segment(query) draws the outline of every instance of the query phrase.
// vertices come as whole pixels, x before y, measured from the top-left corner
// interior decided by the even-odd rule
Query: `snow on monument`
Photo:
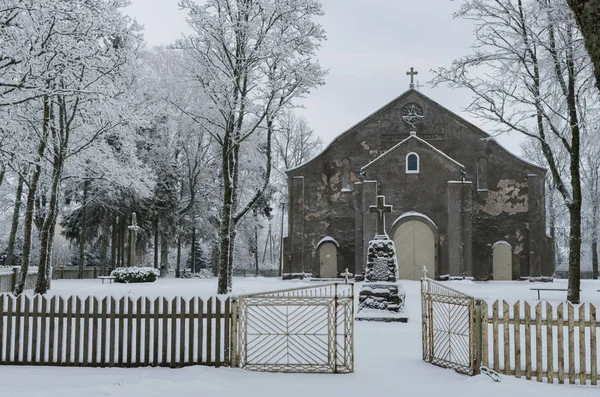
[[[377,198],[377,206],[369,206],[369,212],[378,214],[377,223],[377,231],[374,239],[369,242],[365,275],[365,280],[359,295],[359,306],[356,320],[394,322],[408,322],[408,317],[405,313],[405,295],[402,284],[398,282],[398,266],[394,243],[385,232],[385,212],[392,212],[392,205],[385,205],[385,197],[380,194]]]

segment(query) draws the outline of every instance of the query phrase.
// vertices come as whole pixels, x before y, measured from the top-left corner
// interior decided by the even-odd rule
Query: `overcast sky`
[[[442,0],[322,0],[325,16],[318,19],[327,32],[328,41],[324,42],[318,55],[321,65],[329,70],[325,86],[313,91],[301,104],[306,108],[298,112],[305,116],[310,126],[326,143],[407,90],[409,86],[409,78],[405,73],[413,66],[419,73],[417,80],[423,85],[420,89],[424,94],[491,133],[491,126],[484,125],[461,110],[470,100],[470,94],[465,91],[452,90],[446,87],[432,88],[426,84],[433,77],[429,70],[449,65],[453,59],[468,53],[473,40],[472,26],[467,21],[452,19],[452,14],[460,5],[460,1]],[[177,0],[130,0],[132,4],[126,11],[145,27],[145,36],[149,47],[156,45],[171,43],[187,30],[184,13],[178,9]],[[500,136],[497,140],[512,152],[519,153],[520,135]]]

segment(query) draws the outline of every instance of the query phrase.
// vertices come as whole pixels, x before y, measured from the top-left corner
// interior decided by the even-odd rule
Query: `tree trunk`
[[[133,238],[132,240],[131,234],[133,233],[129,228],[128,224],[129,226],[131,223],[130,219],[124,218],[123,229],[123,235],[127,239],[126,244],[127,244],[127,248],[124,252],[125,256],[124,260],[127,261],[127,267],[129,267],[133,266],[131,254],[132,243]],[[125,242],[122,247],[125,248]]]
[[[572,201],[569,206],[570,222],[570,239],[568,293],[567,300],[574,304],[580,303],[580,272],[581,250],[581,218],[582,198],[580,164],[580,135],[575,84],[573,57],[572,51],[567,56],[568,88],[567,103],[571,128],[571,142],[570,173],[572,189]]]
[[[12,266],[14,254],[14,249],[18,227],[20,213],[20,209],[22,202],[22,194],[24,179],[23,175],[19,175],[19,178],[16,192],[14,208],[13,209],[13,215],[6,256],[5,261],[5,266]]]
[[[78,278],[83,279],[84,272],[85,258],[86,231],[87,227],[87,205],[89,186],[89,180],[85,180],[83,193],[82,204],[81,211],[82,209],[81,229],[79,239],[79,257]]]
[[[578,304],[580,300],[580,264],[581,234],[581,204],[574,203],[569,207],[570,219],[569,259],[568,293],[567,300],[573,304]]]
[[[599,24],[600,18],[600,0],[567,0],[568,4],[574,12],[575,18],[583,36],[586,49],[590,56],[594,67],[594,72],[596,80],[596,86],[600,91],[600,28]]]
[[[3,163],[0,169],[0,186],[1,186],[4,180],[5,175],[6,171],[6,165]]]
[[[230,245],[231,239],[231,233],[230,229],[231,223],[231,203],[227,202],[223,204],[221,224],[219,235],[219,261],[218,294],[226,294],[230,291],[228,285],[229,275],[230,271],[229,266]]]
[[[46,293],[50,286],[51,256],[56,221],[58,214],[58,202],[61,176],[64,164],[65,152],[58,148],[59,152],[55,154],[53,160],[54,165],[53,169],[52,182],[50,193],[50,202],[47,214],[42,225],[40,255],[38,273],[36,284],[35,293],[40,294]]]
[[[229,251],[229,260],[228,281],[227,279],[229,293],[232,291],[232,284],[233,272],[235,252],[235,246],[237,231],[235,227],[232,227],[230,236]]]
[[[594,279],[598,279],[598,254],[597,239],[597,235],[592,242],[592,278]]]
[[[598,241],[599,219],[600,215],[600,197],[598,197],[598,186],[600,183],[598,172],[598,168],[594,168],[592,175],[593,176],[592,187],[592,236],[591,234],[592,242],[591,246],[592,252],[592,279],[598,279],[598,251],[597,247]]]
[[[122,267],[126,267],[127,266],[125,258],[126,254],[126,225],[127,219],[125,216],[121,216],[120,225],[119,224],[120,234],[120,262]]]
[[[50,127],[51,111],[51,106],[48,98],[46,96],[43,101],[44,111],[44,116],[42,136],[38,144],[37,159],[29,186],[24,223],[24,228],[23,251],[22,262],[17,281],[14,290],[14,295],[20,295],[24,289],[29,265],[31,250],[32,229],[35,205],[35,200],[41,172],[41,162],[44,161],[44,154],[47,144],[47,140]]]
[[[110,268],[114,270],[118,265],[118,233],[117,229],[118,221],[119,217],[117,216],[112,218],[111,235],[111,259]]]
[[[196,229],[194,226],[192,229],[192,239],[190,256],[191,260],[191,270],[192,274],[197,272],[196,265]]]
[[[181,235],[179,234],[177,238],[177,250],[176,269],[176,278],[180,278],[181,276]]]
[[[211,258],[211,268],[213,276],[217,277],[219,274],[219,242],[216,238],[212,243]]]
[[[99,261],[100,261],[101,275],[106,276],[107,274],[106,270],[107,266],[107,253],[109,242],[109,230],[110,228],[109,223],[109,219],[107,215],[105,215],[103,220],[102,229],[102,236],[101,249]]]
[[[156,216],[154,220],[154,268],[157,269],[159,268],[159,241],[158,220],[158,216]]]
[[[226,294],[230,292],[230,278],[232,267],[231,253],[233,237],[233,229],[234,194],[233,175],[234,171],[231,145],[224,144],[222,150],[222,172],[224,185],[223,188],[223,204],[221,212],[221,222],[219,234],[219,261],[218,294]]]
[[[258,221],[257,217],[255,217],[254,221],[254,250],[255,270],[255,274],[257,278],[259,275],[259,263],[258,242],[258,224],[257,226]]]
[[[169,273],[169,264],[168,260],[169,246],[169,242],[167,234],[162,234],[161,239],[161,250],[160,265],[160,269],[161,277],[167,277]]]

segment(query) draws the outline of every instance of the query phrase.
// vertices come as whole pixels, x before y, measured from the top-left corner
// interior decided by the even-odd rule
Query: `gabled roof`
[[[386,110],[412,93],[417,95],[442,111],[447,113],[462,123],[474,129],[484,139],[490,139],[502,150],[514,158],[529,166],[533,167],[540,170],[547,171],[547,168],[525,160],[509,151],[496,140],[487,133],[477,126],[468,121],[464,118],[446,108],[414,88],[411,88],[389,102],[336,137],[319,153],[307,161],[299,165],[286,170],[287,173],[294,171],[303,167],[319,158],[325,153],[340,139],[351,132],[356,128],[374,118]]]
[[[409,142],[414,141],[424,146],[430,150],[439,157],[457,167],[461,169],[465,168],[463,165],[435,147],[424,140],[420,138],[413,132],[411,132],[411,135],[407,138],[403,140],[381,155],[366,165],[361,168],[361,173],[364,173],[366,170],[374,165],[379,163],[384,160],[388,157],[395,151]]]

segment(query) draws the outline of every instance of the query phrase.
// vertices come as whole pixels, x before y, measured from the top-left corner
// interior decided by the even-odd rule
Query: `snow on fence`
[[[4,267],[0,268],[0,293],[12,292],[16,284],[17,278],[20,269],[17,265],[16,267],[8,268]],[[30,289],[34,289],[37,278],[37,267],[30,267],[26,279],[25,286],[25,290]]]
[[[217,298],[211,298],[204,302],[199,298],[149,299],[124,297],[118,300],[107,297],[101,300],[95,297],[81,298],[74,296],[67,299],[62,297],[0,295],[0,364],[97,366],[102,367],[122,367],[155,366],[178,367],[193,365],[221,366],[230,364],[231,298],[223,301]]]
[[[538,302],[533,309],[528,302],[517,302],[512,306],[504,301],[487,302],[462,293],[430,279],[423,279],[421,283],[423,347],[423,361],[471,375],[480,373],[482,367],[488,367],[499,373],[543,381],[585,385],[588,381],[592,385],[598,385],[598,358],[600,351],[597,332],[598,326],[595,306],[586,302],[576,307],[569,303],[561,303],[554,307],[548,301]]]
[[[489,307],[485,301],[481,301],[482,324],[481,329],[481,361],[483,366],[487,366],[500,373],[530,379],[534,377],[541,383],[545,377],[548,383],[553,383],[555,379],[562,384],[566,380],[571,384],[577,383],[585,385],[588,380],[593,385],[597,385],[599,375],[598,366],[599,347],[597,341],[597,325],[596,308],[591,304],[581,304],[577,310],[570,302],[553,307],[550,302],[540,302],[533,308],[526,302],[517,302],[511,307],[508,303],[496,301],[491,306],[491,316],[488,312]]]

